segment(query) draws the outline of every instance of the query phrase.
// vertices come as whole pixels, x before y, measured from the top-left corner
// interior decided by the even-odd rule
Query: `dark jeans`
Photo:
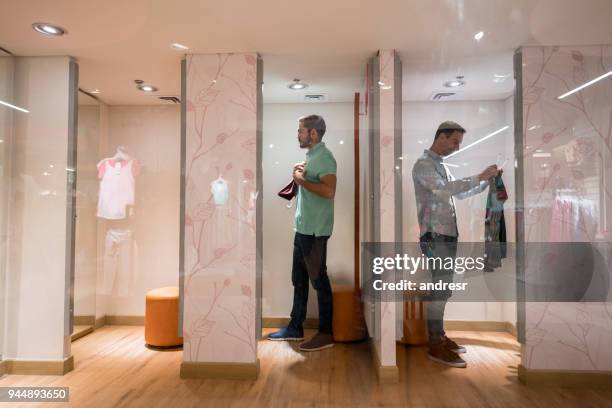
[[[447,301],[452,296],[452,291],[448,290],[442,291],[432,291],[424,300],[428,301],[427,306],[427,321],[430,346],[440,343],[445,335],[443,326],[444,312]],[[430,258],[434,257],[443,259],[448,257],[455,258],[457,250],[457,237],[449,236],[429,232],[420,237],[420,246],[423,254]],[[441,265],[436,265],[431,268],[432,282],[442,281],[448,283],[453,282],[454,269],[437,268]],[[442,262],[443,267],[445,262]]]
[[[302,330],[306,316],[309,287],[309,279],[317,293],[319,313],[319,332],[332,335],[332,293],[326,267],[327,243],[329,236],[318,237],[300,234],[296,232],[294,242],[292,274],[292,281],[294,288],[293,306],[289,326],[297,330]]]

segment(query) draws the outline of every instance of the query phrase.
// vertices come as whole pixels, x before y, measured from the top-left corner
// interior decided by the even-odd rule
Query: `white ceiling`
[[[17,55],[71,55],[79,60],[81,85],[83,89],[100,88],[99,99],[110,104],[143,104],[158,103],[156,97],[136,90],[133,79],[141,79],[159,86],[158,95],[178,95],[180,91],[180,67],[181,53],[170,48],[172,42],[187,44],[193,53],[240,52],[259,52],[264,60],[265,102],[301,102],[301,93],[288,90],[286,86],[295,76],[311,84],[308,93],[325,93],[330,101],[352,100],[353,93],[362,88],[366,59],[380,49],[397,49],[403,61],[404,99],[423,101],[441,88],[441,83],[459,74],[464,75],[467,83],[461,95],[462,99],[495,99],[511,92],[511,81],[492,85],[492,74],[510,73],[511,67],[508,58],[516,47],[527,44],[571,45],[612,43],[612,0],[419,0],[376,1],[356,0],[311,0],[307,2],[268,0],[247,1],[167,0],[3,0],[0,22],[0,46]],[[32,30],[31,24],[37,20],[60,25],[68,30],[68,35],[60,38],[45,37]],[[479,43],[472,38],[477,31],[485,31],[484,37]]]

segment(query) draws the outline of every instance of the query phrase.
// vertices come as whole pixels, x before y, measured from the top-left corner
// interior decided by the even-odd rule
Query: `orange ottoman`
[[[359,294],[352,285],[334,285],[332,293],[333,297],[333,317],[332,321],[334,342],[349,342],[361,340],[367,338],[367,330],[363,312],[363,305]]]
[[[146,295],[145,328],[145,341],[147,345],[157,347],[166,347],[179,346],[183,344],[183,339],[178,334],[179,310],[179,287],[164,287],[149,291]]]

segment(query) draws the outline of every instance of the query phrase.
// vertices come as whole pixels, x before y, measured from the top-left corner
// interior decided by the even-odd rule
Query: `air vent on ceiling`
[[[176,96],[159,96],[158,99],[176,104],[180,104],[180,98]]]
[[[308,94],[304,95],[304,100],[307,102],[321,102],[325,101],[326,97],[324,94]]]
[[[457,92],[437,92],[432,95],[431,100],[436,101],[442,100],[443,99],[447,99],[457,94],[455,93]]]

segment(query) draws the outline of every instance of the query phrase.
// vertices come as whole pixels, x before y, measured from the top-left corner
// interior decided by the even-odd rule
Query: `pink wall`
[[[257,357],[256,344],[256,192],[257,158],[257,54],[188,55],[186,61],[186,138],[184,248],[184,362],[255,362]],[[226,182],[228,196],[218,191],[216,199],[211,190],[211,184],[221,177]]]
[[[523,141],[525,208],[525,242],[563,241],[568,242],[610,242],[610,206],[612,190],[610,186],[612,141],[611,127],[612,123],[612,81],[605,79],[563,99],[557,99],[563,94],[609,71],[612,66],[612,46],[592,46],[588,47],[529,47],[522,50]],[[528,303],[525,316],[526,342],[523,346],[522,365],[532,369],[587,370],[612,371],[612,330],[612,305],[603,303]],[[593,215],[582,226],[571,220],[563,221],[566,228],[574,233],[569,236],[555,236],[552,223],[559,222],[551,210],[559,187],[575,189],[569,197],[584,205],[592,205]],[[549,157],[534,157],[533,153],[543,153]]]
[[[396,202],[394,181],[396,176],[395,161],[396,154],[394,140],[402,135],[395,135],[395,109],[398,102],[401,106],[401,101],[395,101],[395,88],[402,85],[395,83],[395,50],[385,50],[379,52],[380,74],[379,86],[380,98],[380,144],[379,148],[380,154],[380,212],[379,216],[380,226],[380,242],[396,242],[395,228],[396,224]],[[380,320],[379,357],[382,366],[396,366],[395,337],[395,324],[396,306],[394,302],[380,302]],[[399,151],[396,155],[402,155]]]

